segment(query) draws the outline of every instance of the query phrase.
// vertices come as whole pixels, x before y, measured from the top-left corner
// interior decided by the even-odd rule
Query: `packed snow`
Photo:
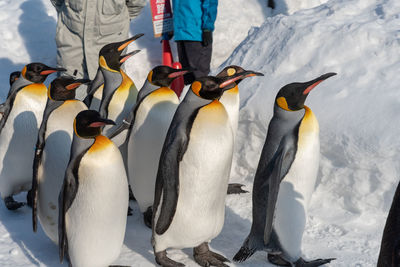
[[[306,102],[320,120],[321,162],[316,188],[310,203],[309,218],[303,238],[303,254],[306,259],[323,258],[337,258],[328,266],[376,266],[383,228],[400,174],[400,125],[398,117],[400,113],[400,28],[400,2],[396,0],[279,0],[275,10],[268,9],[264,0],[220,0],[214,38],[212,73],[216,73],[225,66],[233,64],[264,73],[264,77],[249,78],[240,84],[241,105],[239,127],[230,181],[245,183],[247,190],[252,191],[252,183],[272,113],[275,94],[287,83],[308,81],[328,72],[334,72],[338,74],[317,86],[310,94]],[[8,91],[8,78],[12,71],[21,70],[26,63],[37,61],[53,67],[56,63],[55,31],[56,23],[56,12],[48,0],[0,0],[0,102],[3,102]],[[8,211],[1,201],[0,206],[0,266],[68,266],[59,264],[57,248],[40,229],[35,235],[31,229],[31,211],[27,206],[15,212]],[[220,235],[211,242],[211,248],[231,259],[240,247],[251,227],[251,193],[227,197],[225,225]],[[126,64],[126,70],[140,89],[150,67],[160,64],[161,49],[159,39],[153,38],[150,11],[148,5],[139,17],[131,22],[131,34],[146,33],[130,49],[142,49],[140,53],[131,58]],[[155,261],[150,241],[151,231],[144,225],[136,203],[131,202],[135,214],[128,218],[125,242],[116,264],[136,266],[155,266]],[[190,266],[195,266],[191,249],[170,250],[171,258]],[[270,266],[264,252],[258,252],[244,263],[231,263],[230,266]],[[23,201],[26,195],[22,194],[16,198]],[[47,78],[47,85],[55,76]]]

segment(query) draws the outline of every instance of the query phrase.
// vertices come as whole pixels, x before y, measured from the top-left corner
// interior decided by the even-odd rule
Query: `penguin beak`
[[[134,55],[140,52],[142,50],[135,50],[131,52],[130,52],[125,55],[121,56],[119,60],[120,64],[124,63],[125,61]]]
[[[44,70],[41,72],[40,71],[40,75],[48,75],[55,72],[66,71],[66,69],[62,68],[51,68],[49,67],[48,69]]]
[[[247,77],[254,76],[254,72],[252,71],[243,71],[245,72],[238,73],[234,75],[226,77],[225,76],[222,83],[220,83],[219,88],[223,88],[224,89],[228,86],[239,80],[241,80]],[[249,75],[251,76],[246,76]],[[230,88],[229,86],[228,88]]]
[[[314,88],[320,83],[328,78],[333,76],[337,74],[335,73],[331,72],[333,73],[327,73],[307,83],[308,84],[309,84],[305,90],[303,91],[303,95],[306,95]]]
[[[188,70],[176,70],[178,71],[169,74],[168,77],[169,78],[173,78],[173,79],[183,75],[189,72]]]
[[[130,38],[125,41],[124,40],[120,46],[119,46],[117,50],[120,51],[122,51],[124,49],[131,43],[137,39],[143,36],[145,34],[140,33],[142,34],[138,34]]]
[[[73,83],[66,86],[65,88],[68,90],[73,90],[77,88],[82,84],[89,83],[92,81],[88,79],[80,79],[78,80],[77,80]]]
[[[264,74],[259,72],[249,71],[244,71],[246,72],[242,72],[241,74],[245,73],[249,73],[245,75],[244,78],[256,76],[264,76]]]
[[[91,123],[89,126],[90,127],[96,128],[97,127],[101,127],[105,125],[116,125],[114,121],[108,119],[98,118],[97,121]]]

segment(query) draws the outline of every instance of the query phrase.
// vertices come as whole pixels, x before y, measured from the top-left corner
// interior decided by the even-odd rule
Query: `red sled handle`
[[[182,69],[182,65],[178,62],[174,62],[173,59],[171,48],[169,42],[169,40],[163,39],[162,42],[162,64],[176,69]],[[183,76],[180,76],[173,81],[171,85],[171,89],[176,93],[179,98],[181,94],[184,86],[184,81]]]

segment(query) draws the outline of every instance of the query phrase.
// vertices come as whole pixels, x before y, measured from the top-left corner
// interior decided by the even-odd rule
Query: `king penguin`
[[[152,242],[157,263],[163,266],[185,266],[182,264],[174,261],[167,257],[166,249],[194,247],[194,260],[202,266],[227,266],[223,262],[228,261],[226,258],[209,250],[208,243],[221,232],[224,221],[225,201],[233,153],[233,134],[228,115],[223,105],[218,101],[224,90],[247,73],[225,78],[219,78],[210,76],[199,78],[193,82],[188,92],[176,111],[168,131],[161,153],[157,176],[153,209],[152,236]]]
[[[396,190],[388,216],[386,222],[382,238],[380,251],[378,261],[377,267],[396,267],[400,266],[400,235],[399,237],[400,229],[400,183],[399,183]]]
[[[104,96],[104,88],[107,82],[109,83],[106,95],[108,99],[120,85],[124,88],[133,90],[129,96],[132,102],[132,98],[136,102],[137,90],[133,82],[121,68],[121,66],[127,59],[140,51],[141,50],[135,50],[127,54],[123,55],[122,54],[127,46],[143,35],[144,34],[138,34],[124,41],[107,44],[99,52],[99,66],[95,77],[88,88],[87,92],[88,94],[84,100],[84,102],[91,110],[99,110],[101,101]],[[128,97],[124,95],[125,100]]]
[[[268,132],[258,165],[253,186],[253,219],[251,231],[241,248],[234,257],[234,261],[242,262],[252,255],[256,250],[264,250],[269,252],[268,259],[271,263],[282,266],[302,266],[313,267],[328,263],[333,259],[320,259],[308,262],[301,258],[301,242],[306,223],[308,204],[315,186],[319,164],[319,153],[320,147],[318,122],[311,109],[304,105],[306,98],[312,89],[326,79],[336,74],[328,73],[308,82],[289,84],[280,89],[275,99],[274,112],[268,128]]]
[[[82,102],[75,99],[76,90],[81,84],[90,82],[90,80],[77,80],[71,77],[65,76],[61,76],[52,81],[48,89],[48,98],[41,125],[39,131],[36,146],[36,151],[33,165],[32,188],[32,218],[34,233],[37,229],[37,216],[45,233],[54,243],[58,244],[58,197],[63,181],[65,172],[70,156],[70,149],[72,141],[73,131],[73,123],[76,116],[79,112],[87,109],[86,105]]]
[[[141,212],[144,213],[144,222],[151,229],[152,212],[152,208],[154,197],[154,191],[158,165],[161,151],[167,132],[173,116],[179,103],[178,97],[174,91],[169,88],[173,80],[178,77],[184,75],[188,71],[176,69],[166,66],[157,66],[150,71],[144,85],[139,93],[138,100],[133,112],[132,119],[128,121],[131,126],[128,132],[127,147],[128,176],[131,187]]]
[[[251,71],[247,71],[249,74],[241,79],[238,80],[230,86],[231,88],[225,91],[219,100],[224,106],[228,114],[230,122],[232,127],[234,139],[234,145],[235,143],[238,126],[239,116],[240,100],[239,89],[238,84],[245,78],[253,76],[263,76],[263,74],[258,72]],[[246,71],[242,67],[234,65],[232,65],[224,68],[216,77],[226,77],[241,73]],[[246,193],[249,192],[244,190],[241,188],[245,185],[236,183],[232,183],[228,185],[228,194],[235,194]]]
[[[100,116],[99,112],[92,110],[84,110],[77,115],[74,124],[74,134],[69,161],[59,199],[59,253],[61,262],[67,252],[72,266],[108,266],[118,257],[123,244],[127,219],[126,212],[128,208],[128,183],[122,157],[118,148],[111,140],[101,134],[102,127],[107,124],[114,124],[114,122]]]
[[[47,88],[43,83],[49,74],[59,71],[65,71],[65,69],[49,67],[41,63],[30,63],[23,68],[20,76],[11,86],[8,97],[3,107],[3,116],[0,122],[0,193],[5,202],[6,207],[11,210],[15,210],[24,205],[24,203],[16,202],[12,196],[22,191],[26,191],[31,188],[32,180],[32,164],[34,153],[34,147],[47,99]]]

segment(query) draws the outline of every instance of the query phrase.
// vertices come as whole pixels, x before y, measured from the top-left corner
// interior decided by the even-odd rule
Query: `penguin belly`
[[[115,92],[109,104],[108,109],[108,114],[107,118],[113,120],[117,125],[107,125],[103,130],[104,135],[108,136],[107,135],[120,125],[122,124],[124,119],[128,116],[130,112],[133,108],[136,102],[138,91],[135,86],[129,78],[128,82],[125,78],[119,88]],[[113,138],[112,140],[118,147],[122,145],[125,141],[127,136],[127,131],[123,131],[123,132]]]
[[[237,128],[238,130],[239,111],[240,99],[238,87],[237,86],[225,92],[222,96],[219,101],[223,104],[228,114],[229,118],[232,128],[234,140],[236,140]]]
[[[102,267],[110,265],[119,256],[124,238],[126,225],[129,194],[127,179],[122,158],[118,149],[110,140],[103,136],[96,137],[96,142],[82,158],[78,169],[79,183],[77,193],[70,207],[67,211],[65,216],[66,222],[66,231],[68,243],[68,251],[72,266],[81,266]],[[93,148],[99,140],[103,142],[100,148]]]
[[[102,84],[96,91],[93,96],[90,106],[90,109],[98,111],[99,110],[102,97],[103,93],[104,84]]]
[[[132,187],[133,192],[142,213],[146,211],[148,207],[152,206],[154,199],[155,184],[156,180],[160,156],[167,132],[179,102],[178,98],[173,91],[168,89],[161,92],[158,90],[146,97],[140,105],[136,113],[135,123],[132,129],[128,145],[128,169],[129,181]]]
[[[20,90],[15,97],[13,106],[2,131],[0,137],[0,189],[1,197],[4,198],[20,192],[30,190],[32,183],[32,165],[34,154],[34,148],[37,140],[38,130],[41,122],[47,99],[47,88],[41,84],[32,84]]]
[[[179,166],[179,193],[176,211],[170,226],[164,234],[160,235],[154,234],[155,240],[155,250],[160,251],[170,248],[177,248],[194,247],[199,245],[204,242],[208,242],[219,234],[223,226],[225,209],[225,201],[233,153],[233,135],[228,116],[222,104],[216,102],[200,109],[191,129],[189,143],[187,149]]]
[[[315,186],[319,165],[320,148],[318,123],[315,117],[309,109],[306,113],[300,126],[297,151],[293,162],[287,174],[281,182],[280,185],[275,211],[275,218],[273,227],[278,237],[279,241],[286,256],[291,260],[296,261],[301,257],[301,245],[303,233],[306,225],[308,204]]]
[[[45,137],[45,146],[43,150],[42,162],[38,176],[38,217],[41,225],[45,233],[54,243],[58,244],[58,217],[59,213],[58,206],[58,198],[70,156],[70,149],[72,141],[73,127],[73,123],[76,116],[80,111],[87,109],[85,104],[79,101],[67,101],[51,113],[47,121],[47,125]]]

